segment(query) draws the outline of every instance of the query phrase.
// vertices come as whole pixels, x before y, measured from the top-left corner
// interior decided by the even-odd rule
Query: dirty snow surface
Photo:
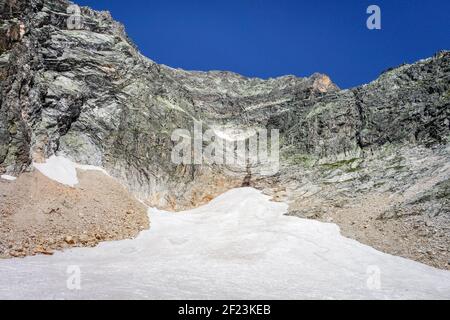
[[[287,209],[285,204],[270,202],[268,197],[251,188],[231,190],[202,208],[175,214],[150,209],[151,229],[142,233],[137,239],[117,242],[103,243],[99,247],[75,249],[49,256],[42,256],[0,261],[0,298],[65,299],[141,299],[340,299],[344,298],[353,299],[371,298],[382,299],[425,298],[450,299],[450,272],[438,270],[415,262],[385,254],[341,236],[336,225],[283,216]]]

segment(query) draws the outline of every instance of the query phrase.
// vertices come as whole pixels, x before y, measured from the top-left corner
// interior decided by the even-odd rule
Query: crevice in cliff
[[[355,100],[355,108],[357,112],[358,118],[358,120],[355,135],[356,142],[361,151],[364,151],[365,145],[363,141],[362,134],[362,132],[365,126],[365,118],[364,113],[363,102],[360,94],[360,90],[361,89],[357,88],[353,90],[352,90]]]

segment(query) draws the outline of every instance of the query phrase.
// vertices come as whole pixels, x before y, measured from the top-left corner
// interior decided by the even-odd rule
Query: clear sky
[[[266,78],[289,74],[306,77],[315,72],[327,73],[340,88],[347,88],[373,81],[385,69],[431,56],[439,50],[450,49],[450,0],[287,0],[74,0],[81,5],[87,5],[95,9],[109,10],[114,18],[124,24],[129,35],[144,54],[156,62],[189,70],[222,70],[233,71],[244,75]],[[366,27],[367,7],[375,3],[381,8],[382,30],[370,30]]]

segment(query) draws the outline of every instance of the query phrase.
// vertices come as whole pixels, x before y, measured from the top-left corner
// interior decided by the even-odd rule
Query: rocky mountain
[[[344,234],[382,250],[444,268],[450,268],[450,209],[449,198],[450,156],[450,52],[443,51],[428,59],[388,70],[372,83],[349,90],[340,90],[326,75],[318,74],[303,78],[288,76],[267,80],[245,77],[229,72],[194,72],[175,69],[158,64],[142,55],[126,34],[123,26],[113,20],[108,12],[98,12],[85,7],[81,8],[82,27],[74,29],[67,25],[69,1],[64,0],[0,0],[0,174],[16,175],[32,169],[31,162],[41,162],[55,154],[63,154],[77,162],[102,167],[148,205],[177,210],[202,204],[230,188],[248,185],[264,190],[276,200],[290,202],[290,215],[335,222],[340,225]],[[281,152],[281,170],[268,178],[246,167],[242,170],[214,165],[175,165],[170,158],[174,143],[171,138],[173,131],[180,128],[192,131],[196,121],[202,121],[203,129],[255,130],[263,128],[280,130]]]

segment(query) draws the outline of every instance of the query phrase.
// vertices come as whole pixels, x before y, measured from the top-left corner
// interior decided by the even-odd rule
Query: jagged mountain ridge
[[[348,90],[339,90],[326,75],[316,74],[306,79],[290,76],[267,80],[246,78],[230,72],[189,72],[160,65],[141,55],[120,24],[114,21],[108,13],[82,8],[83,26],[82,30],[68,30],[66,25],[68,0],[2,0],[0,4],[0,77],[1,81],[0,144],[0,173],[16,174],[28,170],[32,161],[40,162],[59,151],[76,161],[103,167],[148,204],[177,209],[200,205],[227,189],[242,185],[247,173],[238,171],[233,174],[216,167],[204,166],[174,166],[169,159],[173,145],[169,135],[177,128],[191,129],[194,120],[203,120],[205,128],[222,125],[281,129],[283,166],[280,173],[273,178],[252,177],[251,184],[280,198],[293,201],[291,214],[318,218],[329,219],[337,202],[358,203],[369,194],[405,197],[380,209],[379,217],[402,216],[412,228],[430,218],[442,232],[449,221],[448,198],[448,160],[450,81],[450,52],[443,51],[431,58],[387,71],[371,84]],[[418,185],[427,186],[414,195],[410,189]],[[315,204],[298,209],[309,201]],[[448,245],[448,238],[444,237],[443,246]],[[432,181],[427,184],[422,180],[428,177]],[[403,215],[397,213],[406,210],[409,214]],[[445,264],[445,255],[438,263]],[[360,239],[372,244],[374,240]]]

